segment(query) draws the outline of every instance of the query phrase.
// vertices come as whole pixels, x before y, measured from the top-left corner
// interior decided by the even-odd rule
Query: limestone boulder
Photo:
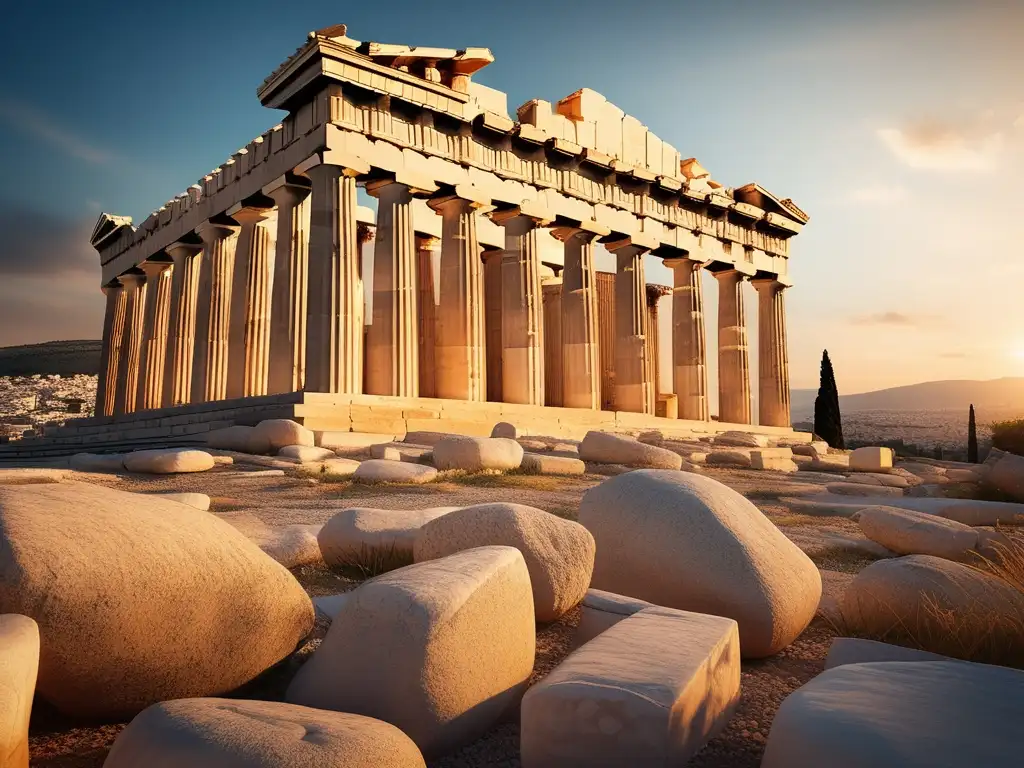
[[[208,511],[211,504],[211,499],[207,494],[184,492],[163,492],[154,494],[160,498],[178,502],[201,511]]]
[[[293,576],[225,522],[212,515],[157,496],[127,493],[90,484],[71,482],[41,486],[0,488],[0,612],[25,613],[38,623],[43,639],[37,693],[68,715],[92,718],[116,717],[134,713],[159,700],[227,692],[248,681],[288,655],[313,626],[313,611],[309,598]]]
[[[527,768],[591,768],[595,766],[682,766],[727,724],[740,698],[740,650],[736,623],[730,619],[655,607],[632,614],[577,650],[528,691],[522,702],[520,736],[522,765]]]
[[[751,450],[749,456],[751,469],[767,471],[773,471],[789,473],[797,471],[798,467],[793,460],[793,451],[789,448],[766,448]]]
[[[238,768],[259,766],[269,768],[425,768],[423,757],[413,742],[398,729],[387,723],[358,715],[317,710],[280,702],[208,698],[170,701],[151,706],[137,716],[116,739],[103,768],[138,768],[143,765],[158,768]]]
[[[751,456],[751,452],[741,449],[724,449],[720,450],[714,450],[707,454],[704,463],[708,466],[719,466],[743,468],[751,468],[753,463]]]
[[[305,445],[291,445],[280,448],[276,454],[282,457],[295,459],[300,462],[317,462],[337,458],[335,452],[328,449]]]
[[[890,470],[893,465],[893,450],[886,447],[863,447],[853,450],[849,457],[849,468],[855,471],[884,472]]]
[[[548,454],[524,453],[520,468],[525,472],[530,474],[551,475],[581,475],[586,473],[586,465],[582,460],[575,458]]]
[[[322,527],[318,525],[296,524],[281,526],[271,526],[262,521],[254,511],[238,510],[219,514],[221,518],[238,530],[270,557],[286,568],[320,563],[322,558],[318,541],[318,534]]]
[[[192,449],[180,448],[178,449],[162,449],[134,451],[125,455],[123,461],[125,469],[131,472],[149,474],[170,474],[200,472],[212,469],[215,465],[213,458],[208,452]]]
[[[883,662],[946,661],[955,661],[949,657],[916,649],[860,638],[839,637],[832,640],[825,663],[825,670],[844,665]]]
[[[769,444],[768,438],[762,435],[739,431],[728,431],[718,435],[713,438],[713,444],[717,446],[726,446],[756,448],[766,448]]]
[[[827,766],[831,768],[921,768],[983,766],[1003,768],[1019,765],[1024,749],[1024,729],[1006,726],[1024,719],[1024,672],[1003,667],[957,662],[930,661],[851,664],[828,670],[788,696],[774,718],[761,764],[762,768],[794,768],[798,766]]]
[[[813,442],[802,444],[796,444],[792,445],[792,450],[794,454],[818,459],[828,456],[828,444],[824,441],[811,441]]]
[[[259,447],[266,446],[266,452],[274,453],[287,446],[304,446],[311,447],[315,445],[313,432],[299,424],[289,419],[271,419],[259,422],[254,429],[252,436],[253,444]]]
[[[335,480],[353,475],[361,462],[356,460],[344,458],[335,458],[319,462],[313,462],[302,467],[301,473],[308,477],[313,477],[325,480]]]
[[[457,507],[437,507],[418,510],[398,510],[367,508],[353,508],[342,510],[333,516],[318,533],[318,541],[325,563],[332,568],[375,565],[374,571],[389,570],[413,563],[415,541],[424,525],[457,509]]]
[[[678,454],[666,449],[643,443],[629,436],[596,431],[589,431],[578,447],[579,458],[586,462],[637,467],[672,469],[678,470],[682,465],[682,459]]]
[[[415,540],[414,557],[416,562],[439,559],[461,551],[483,546],[498,545],[515,547],[522,553],[529,571],[537,620],[543,622],[555,621],[581,601],[590,583],[595,555],[594,538],[584,526],[535,508],[514,503],[493,503],[465,507],[436,518],[423,526]]]
[[[0,618],[0,764],[5,768],[29,768],[29,725],[40,655],[40,640],[39,629],[35,621],[26,616],[14,614],[2,614]]]
[[[646,608],[654,607],[652,603],[596,589],[588,589],[581,603],[580,619],[573,637],[573,647],[579,647],[593,639],[624,619]]]
[[[967,525],[926,513],[892,507],[879,506],[866,508],[856,513],[854,517],[865,536],[899,555],[930,555],[956,561],[966,560],[979,549],[979,532]]]
[[[478,738],[518,705],[533,668],[535,652],[535,624],[529,573],[520,551],[509,547],[485,547],[458,553],[439,560],[419,563],[373,578],[349,594],[318,649],[291,682],[285,698],[290,702],[327,710],[349,712],[388,721],[406,733],[428,757],[448,752]]]
[[[911,484],[906,477],[894,473],[892,474],[870,473],[856,473],[852,474],[843,481],[847,484],[879,486],[893,488],[905,489],[911,486]]]
[[[247,454],[261,454],[269,452],[270,446],[268,442],[261,437],[257,437],[255,428],[251,426],[237,425],[211,431],[207,433],[206,440],[207,447],[211,449],[237,452]]]
[[[946,476],[951,482],[972,483],[981,481],[984,473],[971,469],[951,468],[946,470]]]
[[[514,439],[504,438],[484,438],[452,435],[440,440],[433,446],[433,464],[439,470],[461,470],[471,472],[487,470],[509,470],[516,469],[520,466],[524,453],[523,449]]]
[[[727,617],[738,621],[742,653],[747,657],[770,656],[790,644],[812,620],[821,596],[821,578],[816,565],[746,498],[720,482],[698,474],[644,469],[609,479],[584,494],[578,519],[594,536],[597,548],[592,587],[645,600],[661,606]]]
[[[491,437],[494,438],[498,438],[517,439],[520,435],[515,425],[507,422],[499,422],[492,428]]]
[[[361,462],[352,475],[354,480],[365,483],[404,483],[421,484],[435,480],[439,472],[433,467],[403,462],[392,461],[383,459],[374,459]]]
[[[986,463],[986,469],[984,475],[984,482],[989,486],[1005,494],[1017,502],[1024,502],[1024,457],[992,449]]]
[[[871,484],[838,482],[826,484],[826,488],[829,493],[848,496],[867,497],[881,497],[888,498],[904,496],[902,488]]]
[[[1020,648],[1024,641],[1018,630],[1024,620],[1024,595],[1002,580],[966,565],[930,555],[912,555],[872,563],[857,574],[842,597],[841,610],[847,625],[858,634],[881,638],[909,635],[926,650],[940,651],[954,638],[951,633],[981,644],[986,638]]]
[[[432,449],[427,446],[419,446],[398,442],[387,443],[370,446],[370,456],[375,459],[385,459],[395,461],[406,461],[414,463],[422,463],[425,458],[430,456]]]
[[[80,453],[70,457],[69,466],[72,470],[84,472],[113,473],[124,471],[123,454],[102,454]]]

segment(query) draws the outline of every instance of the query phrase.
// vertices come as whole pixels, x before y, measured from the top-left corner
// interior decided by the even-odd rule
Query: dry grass
[[[489,488],[516,489],[527,489],[539,491],[554,491],[563,490],[570,481],[566,477],[530,474],[514,471],[504,473],[490,472],[473,473],[457,472],[445,472],[443,480],[465,486]]]
[[[820,547],[807,555],[820,569],[850,573],[856,573],[881,558],[866,553],[841,546]]]
[[[397,546],[393,543],[386,547],[370,547],[364,544],[359,551],[350,554],[333,569],[339,573],[347,577],[357,580],[364,580],[414,563],[410,553],[398,550]]]

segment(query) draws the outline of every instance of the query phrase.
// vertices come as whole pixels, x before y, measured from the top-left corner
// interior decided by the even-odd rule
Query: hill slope
[[[840,407],[843,412],[874,410],[913,411],[966,410],[972,402],[979,410],[1004,412],[1017,410],[1024,414],[1024,378],[1007,377],[988,381],[956,380],[926,382],[863,393],[840,396]],[[795,416],[805,416],[812,413],[816,390],[808,389],[799,389],[792,392],[792,408]]]
[[[82,374],[97,375],[100,366],[101,340],[74,340],[72,341],[56,341],[37,344],[0,348],[0,376],[21,376],[55,374],[65,375]]]

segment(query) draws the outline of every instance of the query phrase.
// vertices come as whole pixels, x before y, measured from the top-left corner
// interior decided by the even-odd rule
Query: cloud
[[[26,104],[0,98],[0,119],[26,135],[44,140],[69,155],[94,165],[103,165],[113,160],[115,156],[112,152],[96,146],[58,125],[47,115]]]
[[[876,132],[877,136],[895,157],[905,165],[915,169],[957,172],[967,171],[980,172],[990,171],[997,167],[999,158],[1008,144],[1004,128],[1006,124],[998,125],[994,113],[985,113],[980,118],[959,124],[934,120],[919,121],[900,128],[889,127],[880,129]]]
[[[852,190],[849,195],[849,200],[857,203],[876,204],[893,203],[905,200],[908,196],[907,190],[902,186],[879,184],[862,187]]]
[[[69,273],[93,275],[99,285],[99,256],[88,243],[94,221],[90,219],[66,219],[44,212],[8,203],[0,206],[0,275],[47,275],[56,282]]]
[[[892,311],[870,314],[856,317],[851,321],[856,325],[883,325],[894,326],[915,327],[920,324],[920,319],[900,312]]]

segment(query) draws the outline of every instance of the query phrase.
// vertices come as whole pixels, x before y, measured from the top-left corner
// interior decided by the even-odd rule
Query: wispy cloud
[[[960,172],[966,171],[981,172],[994,170],[1008,143],[1007,133],[1011,128],[1009,121],[999,122],[992,111],[977,117],[958,122],[947,120],[922,120],[900,127],[887,127],[876,130],[876,134],[887,149],[903,164],[915,169]]]
[[[902,201],[907,199],[908,195],[907,191],[904,187],[896,185],[877,184],[853,189],[849,195],[849,200],[856,203],[875,204],[893,203]]]
[[[879,325],[912,327],[916,327],[921,324],[922,318],[918,318],[907,314],[895,311],[887,311],[878,313],[857,316],[852,319],[853,324],[858,325]]]
[[[27,135],[44,140],[66,154],[94,165],[102,165],[111,162],[115,157],[112,152],[96,146],[56,123],[51,117],[29,105],[7,99],[0,99],[0,120]]]
[[[67,219],[45,212],[9,203],[0,210],[0,277],[5,279],[9,276],[49,275],[58,281],[65,278],[71,273],[83,273],[95,276],[98,285],[99,265],[98,257],[88,243],[93,222],[91,218]]]

